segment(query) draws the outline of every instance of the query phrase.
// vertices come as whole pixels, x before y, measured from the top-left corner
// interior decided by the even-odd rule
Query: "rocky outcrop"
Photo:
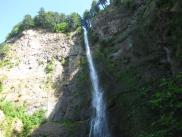
[[[43,30],[25,30],[20,38],[14,38],[8,41],[6,55],[2,60],[7,60],[11,63],[4,63],[0,70],[0,79],[3,86],[3,90],[0,95],[5,101],[12,102],[18,106],[25,106],[26,112],[30,115],[40,110],[46,110],[47,122],[38,128],[33,132],[32,136],[38,137],[39,136],[67,136],[71,137],[70,134],[83,137],[88,133],[87,129],[89,114],[88,107],[89,109],[89,95],[88,97],[89,90],[79,91],[78,86],[78,75],[82,69],[81,65],[81,61],[84,57],[82,43],[82,35],[76,31],[69,34],[57,33],[50,33]],[[71,128],[76,127],[71,132],[71,130]]]
[[[1,94],[1,97],[8,101],[12,101],[18,104],[27,106],[27,112],[31,114],[40,108],[46,110],[50,113],[54,107],[58,97],[55,96],[55,89],[57,88],[54,84],[57,80],[57,79],[61,78],[64,70],[63,65],[61,62],[63,59],[69,56],[69,52],[71,45],[71,40],[67,39],[69,38],[63,34],[47,33],[42,30],[37,31],[35,30],[28,30],[23,32],[23,36],[12,43],[9,43],[9,55],[7,58],[15,65],[9,66],[4,66],[0,71],[1,76],[7,77],[3,81],[3,83],[6,87]],[[46,70],[49,64],[51,64],[52,69],[50,73]]]
[[[127,0],[125,1],[117,1],[122,4],[111,5],[105,10],[92,19],[92,25],[93,27],[90,31],[90,39],[94,52],[94,56],[97,66],[100,78],[103,85],[108,105],[108,111],[109,125],[113,135],[113,137],[130,137],[147,136],[147,133],[155,136],[155,131],[153,123],[160,119],[161,114],[157,116],[152,107],[152,100],[156,93],[160,96],[163,89],[160,88],[161,84],[161,79],[172,78],[181,71],[182,63],[179,59],[181,58],[180,35],[182,31],[179,27],[181,23],[180,18],[181,9],[177,11],[174,11],[175,5],[180,1],[164,3],[160,0],[150,1],[143,1]],[[180,101],[174,95],[172,99]],[[174,135],[179,136],[178,132],[173,132]],[[156,130],[156,134],[163,136],[157,132],[161,132]],[[168,134],[166,130],[165,136],[171,136]],[[154,125],[156,129],[161,126]],[[181,89],[177,84],[176,93],[178,88]],[[172,116],[174,120],[176,116]]]

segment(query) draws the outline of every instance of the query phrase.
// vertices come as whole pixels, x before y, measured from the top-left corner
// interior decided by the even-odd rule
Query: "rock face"
[[[151,124],[161,118],[159,115],[161,110],[153,110],[151,101],[156,93],[160,96],[163,89],[160,88],[161,84],[161,79],[170,78],[174,77],[182,71],[181,52],[182,54],[180,36],[182,32],[179,18],[181,18],[181,9],[175,7],[180,1],[173,2],[166,4],[160,0],[148,1],[139,1],[131,0],[128,2],[133,2],[126,5],[120,1],[122,4],[111,5],[105,10],[92,19],[92,24],[93,28],[90,32],[90,40],[92,44],[94,56],[98,70],[99,75],[104,89],[106,98],[108,105],[108,112],[109,124],[113,137],[130,137],[147,136],[147,133],[152,136],[156,133],[154,128],[159,129],[156,125]],[[177,84],[176,92],[181,90],[181,86]],[[174,136],[179,136],[178,132],[173,132]],[[171,132],[167,133],[163,136],[170,136]],[[171,99],[178,100],[179,96]],[[170,105],[166,101],[166,105]],[[172,116],[174,120],[176,116]],[[174,11],[174,8],[179,10]],[[167,88],[165,92],[168,92]]]
[[[36,137],[41,136],[62,136],[60,137],[67,136],[71,137],[70,134],[78,136],[85,136],[85,134],[88,134],[87,129],[89,114],[89,100],[90,100],[88,95],[89,91],[88,89],[83,92],[78,90],[78,74],[82,70],[81,61],[85,58],[83,53],[82,38],[82,34],[77,32],[73,32],[68,35],[60,33],[50,33],[43,30],[27,30],[23,32],[21,37],[17,39],[13,39],[8,41],[6,55],[1,58],[9,62],[3,65],[0,69],[0,79],[3,86],[3,90],[0,95],[5,101],[13,102],[17,105],[26,107],[26,112],[31,115],[35,112],[41,110],[45,110],[47,118],[48,123],[46,123],[35,130],[32,135]],[[76,127],[71,132],[69,128],[73,128],[71,127]],[[66,133],[70,131],[71,133]]]
[[[57,88],[54,84],[57,80],[61,78],[64,70],[61,60],[69,56],[69,52],[71,45],[71,41],[63,34],[46,33],[42,30],[38,31],[32,30],[28,30],[23,32],[23,36],[19,39],[12,43],[9,43],[10,51],[9,60],[14,63],[15,62],[17,63],[11,67],[5,67],[0,70],[0,75],[6,77],[3,83],[6,87],[1,95],[6,100],[15,102],[21,105],[23,104],[27,106],[27,111],[31,114],[37,110],[41,108],[47,110],[49,114],[54,107],[57,99],[55,95],[55,89]],[[46,67],[50,64],[53,69],[50,73],[46,72]]]

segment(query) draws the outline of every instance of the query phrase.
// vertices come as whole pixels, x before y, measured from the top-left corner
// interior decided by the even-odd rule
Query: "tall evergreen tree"
[[[91,7],[91,10],[90,11],[92,16],[95,16],[100,10],[99,6],[96,0],[93,0]]]
[[[100,3],[103,7],[104,9],[106,7],[107,1],[108,0],[99,0],[99,5]]]
[[[22,30],[33,28],[35,25],[33,20],[31,16],[32,15],[25,15],[25,16],[22,22],[21,27]]]

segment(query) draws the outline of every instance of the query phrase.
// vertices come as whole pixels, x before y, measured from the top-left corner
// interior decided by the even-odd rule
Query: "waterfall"
[[[92,96],[92,106],[94,110],[95,108],[95,113],[93,113],[90,125],[90,130],[89,137],[110,137],[109,131],[108,128],[107,120],[106,115],[106,106],[103,97],[103,92],[100,86],[99,87],[99,82],[98,77],[94,64],[92,57],[92,56],[89,45],[87,32],[86,28],[82,28],[84,29],[84,40],[86,49],[86,53],[89,66],[89,72],[92,85],[93,89]]]

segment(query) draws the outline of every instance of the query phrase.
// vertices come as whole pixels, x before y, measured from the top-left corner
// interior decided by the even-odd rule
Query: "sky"
[[[13,26],[20,22],[26,14],[31,14],[29,15],[35,16],[41,7],[42,7],[47,11],[54,11],[63,13],[68,14],[72,12],[77,12],[82,15],[85,9],[89,9],[92,2],[92,0],[0,0],[0,43],[4,41],[8,33],[12,30]]]

